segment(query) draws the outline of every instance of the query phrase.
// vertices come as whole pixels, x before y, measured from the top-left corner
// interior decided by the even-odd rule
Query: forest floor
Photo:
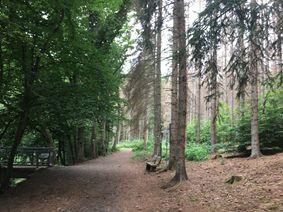
[[[24,182],[0,196],[0,212],[7,212],[51,212],[55,211],[68,212],[86,212],[97,211],[101,212],[168,211],[204,212],[209,211],[278,211],[283,211],[283,154],[263,157],[255,160],[248,160],[244,158],[211,160],[203,162],[187,162],[187,169],[189,180],[170,191],[164,191],[160,187],[170,180],[174,173],[169,172],[149,174],[145,173],[145,163],[131,160],[131,151],[121,151],[107,157],[86,162],[75,166],[63,167],[55,167],[37,172]],[[233,175],[241,176],[242,180],[233,184],[228,184],[224,182]]]

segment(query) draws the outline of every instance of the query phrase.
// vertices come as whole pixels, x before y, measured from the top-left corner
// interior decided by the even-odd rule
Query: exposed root
[[[156,174],[161,174],[159,173],[167,172],[168,171],[168,167],[162,167],[164,168],[160,168],[157,172],[156,170]]]
[[[260,153],[260,154],[252,155],[246,159],[250,160],[255,159],[265,156],[264,155]]]
[[[170,182],[163,186],[162,185],[162,189],[163,189],[168,192],[174,191],[175,190],[180,187],[182,181],[179,182],[175,181],[170,181]]]

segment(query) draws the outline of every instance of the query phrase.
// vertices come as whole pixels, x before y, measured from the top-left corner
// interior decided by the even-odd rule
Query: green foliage
[[[231,116],[231,109],[223,103],[220,103],[219,114],[217,124],[217,144],[215,147],[219,152],[246,151],[246,147],[250,146],[251,136],[251,120],[250,109],[248,103],[244,108],[242,105],[241,111],[234,111],[235,118],[234,123],[232,123]],[[276,91],[269,91],[266,98],[260,98],[259,111],[259,133],[261,148],[263,153],[268,154],[274,152],[282,151],[283,149],[283,99],[283,90],[281,88]],[[210,145],[210,120],[204,120],[201,125],[201,144],[205,144]],[[187,125],[187,138],[189,146],[196,143],[196,126],[194,122]]]
[[[202,161],[208,159],[208,157],[210,150],[209,146],[205,144],[201,144],[189,143],[187,146],[185,153],[185,156],[187,160],[194,161]]]
[[[132,149],[135,153],[135,151],[139,151],[143,150],[144,145],[143,140],[125,140],[127,141],[122,141],[118,144],[118,148]]]
[[[91,0],[79,1],[72,0],[54,1],[39,0],[35,1],[14,1],[2,0],[0,4],[0,128],[0,146],[12,146],[17,129],[23,129],[23,136],[20,140],[20,145],[29,146],[54,146],[61,164],[75,164],[77,146],[78,128],[84,127],[85,158],[91,158],[92,152],[91,140],[92,126],[93,121],[97,122],[98,153],[101,153],[102,121],[107,122],[109,126],[122,117],[118,112],[118,106],[122,101],[119,96],[119,88],[123,81],[122,68],[125,58],[125,53],[131,44],[129,37],[129,28],[126,23],[131,0],[89,1]],[[104,140],[106,148],[111,138],[111,126],[107,128],[108,137]],[[49,130],[51,137],[51,141],[43,135],[44,130]],[[27,123],[20,118],[25,111]],[[106,152],[110,152],[109,148]]]
[[[283,106],[282,108],[283,102],[283,89],[281,88],[274,92],[270,91],[265,99],[260,99],[259,114],[259,131],[260,143],[262,151],[267,154],[270,152],[283,150]],[[250,145],[251,134],[250,129],[251,118],[249,108],[243,108],[242,114],[243,114],[239,120],[235,128],[235,136],[233,141],[240,144],[239,149],[242,150],[247,146]]]
[[[210,124],[209,120],[206,120],[201,123],[201,130],[200,139],[200,143],[205,143],[209,144],[210,142]],[[189,123],[187,127],[186,134],[187,132],[187,141],[190,143],[196,143],[196,124],[193,120],[193,122]]]

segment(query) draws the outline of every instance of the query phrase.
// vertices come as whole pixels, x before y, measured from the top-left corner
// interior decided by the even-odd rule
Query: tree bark
[[[106,134],[107,128],[106,120],[103,120],[102,127],[102,131],[101,146],[102,156],[105,156],[106,154],[106,136],[107,138]]]
[[[117,123],[115,136],[112,148],[112,152],[116,151],[117,149],[117,143],[119,142],[120,132],[120,122],[118,119],[118,123]]]
[[[25,131],[28,124],[28,119],[30,110],[31,96],[32,88],[31,88],[33,81],[31,81],[30,76],[30,68],[27,64],[27,48],[25,44],[23,44],[22,47],[22,56],[21,60],[22,64],[22,70],[24,74],[24,90],[22,99],[20,107],[21,111],[19,115],[19,119],[17,127],[15,131],[15,135],[13,143],[9,155],[7,167],[7,171],[6,175],[3,180],[2,187],[7,188],[8,187],[10,183],[10,179],[12,175],[14,159],[16,155],[18,146],[19,146]]]
[[[186,170],[185,161],[185,153],[186,137],[187,103],[187,67],[186,40],[185,18],[184,13],[184,0],[174,0],[174,8],[176,8],[177,22],[177,28],[179,44],[179,87],[178,110],[178,127],[177,134],[176,159],[176,170],[175,175],[166,187],[172,187],[180,182],[188,179]]]
[[[215,146],[217,142],[217,122],[218,104],[218,97],[217,78],[217,45],[216,40],[215,40],[212,59],[213,59],[213,67],[211,80],[211,89],[212,91],[211,96],[212,94],[211,101],[211,138],[212,152],[215,152]]]
[[[42,135],[45,139],[47,141],[48,147],[53,149],[53,151],[51,157],[51,164],[55,164],[56,162],[56,157],[55,148],[53,140],[52,134],[48,128],[44,127],[45,128],[40,129]]]
[[[148,134],[148,118],[147,107],[146,109],[145,107],[144,117],[143,132],[143,136],[144,148],[145,152],[147,150]],[[146,108],[147,106],[147,105],[146,103]],[[147,100],[145,101],[147,102]]]
[[[260,150],[259,135],[258,114],[258,54],[258,47],[257,49],[258,42],[258,38],[256,37],[257,23],[257,14],[256,7],[257,5],[256,0],[252,0],[251,3],[251,8],[252,12],[251,17],[252,21],[250,41],[250,60],[251,82],[251,111],[252,115],[251,122],[251,158],[255,158],[260,156],[262,155]]]
[[[0,36],[0,98],[2,95],[2,87],[3,81],[4,69],[3,60],[2,45],[2,39]]]
[[[277,24],[276,28],[277,40],[277,72],[282,74],[283,72],[283,66],[282,49],[282,22],[283,14],[282,16],[283,11],[282,4],[282,2],[280,6],[280,4],[278,0],[276,2],[276,7],[277,7],[276,11],[277,15],[277,21],[276,19]]]
[[[171,114],[170,135],[170,150],[169,154],[170,154],[168,166],[169,171],[170,170],[175,170],[176,166],[176,150],[177,140],[178,118],[178,78],[179,70],[178,72],[179,67],[178,62],[178,50],[179,46],[177,27],[177,12],[175,6],[173,9],[173,33],[172,37],[173,41],[172,50],[172,64],[171,91]]]
[[[197,87],[197,124],[196,122],[197,126],[197,143],[200,144],[200,138],[201,122],[201,74],[201,70],[199,70],[198,82]],[[199,69],[201,69],[200,66]]]
[[[79,163],[84,161],[85,160],[84,153],[84,143],[85,139],[84,134],[85,128],[82,126],[81,125],[78,129],[77,139],[77,143],[76,148],[77,146],[77,162]]]
[[[96,122],[94,119],[92,127],[91,142],[92,146],[91,144],[92,148],[92,158],[94,159],[98,157],[97,148],[97,137],[96,126]]]
[[[152,155],[156,155],[161,156],[162,152],[161,147],[161,53],[162,33],[162,4],[162,0],[159,0],[158,11],[157,30],[158,30],[157,37],[157,58],[156,71],[154,83],[154,137],[155,141],[154,146],[154,154]]]

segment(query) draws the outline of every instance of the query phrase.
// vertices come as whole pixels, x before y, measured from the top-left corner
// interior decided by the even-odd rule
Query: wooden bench
[[[146,163],[146,170],[150,172],[155,172],[157,167],[160,163],[161,161],[161,157],[156,155],[155,155],[152,160],[153,161],[147,162]]]

